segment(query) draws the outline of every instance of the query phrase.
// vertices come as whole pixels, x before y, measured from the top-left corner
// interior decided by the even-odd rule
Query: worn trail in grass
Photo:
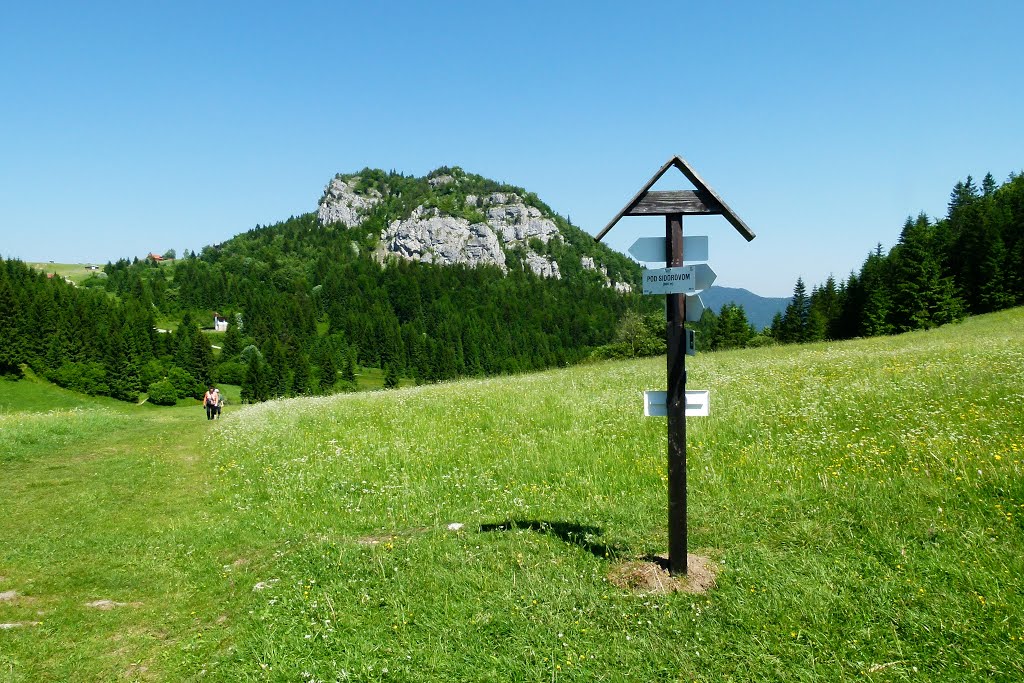
[[[173,680],[179,648],[202,628],[202,619],[215,619],[224,592],[218,580],[221,556],[233,544],[210,523],[210,477],[200,449],[203,436],[210,428],[199,408],[159,409],[83,399],[55,388],[23,383],[0,382],[0,395],[8,399],[0,419],[0,538],[0,593],[8,597],[0,603],[0,681],[141,680]],[[63,406],[55,411],[38,412],[40,401]]]

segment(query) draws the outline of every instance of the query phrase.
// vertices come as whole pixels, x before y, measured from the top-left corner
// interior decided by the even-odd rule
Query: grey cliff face
[[[538,209],[524,205],[518,195],[495,193],[484,199],[471,195],[465,200],[468,205],[485,209],[486,222],[470,224],[465,218],[439,215],[436,209],[416,208],[408,219],[393,221],[382,234],[384,251],[404,258],[447,265],[459,263],[474,266],[485,264],[495,265],[507,271],[505,254],[502,247],[522,246],[526,251],[526,264],[536,274],[543,277],[562,277],[556,262],[533,251],[527,241],[534,237],[544,242],[560,237],[557,227],[552,220],[543,217]]]
[[[548,277],[556,279],[561,279],[561,275],[558,263],[553,260],[529,250],[526,255],[525,261],[528,267],[537,275],[543,277]]]
[[[523,204],[516,195],[507,195],[496,193],[491,195],[485,205],[489,205],[486,211],[488,222],[495,230],[499,232],[506,243],[515,242],[524,242],[532,238],[540,239],[545,244],[555,237],[560,238],[560,234],[554,222],[544,217],[537,208]]]
[[[354,188],[355,180],[348,182],[336,177],[328,185],[320,201],[318,211],[318,219],[321,226],[339,221],[350,227],[355,227],[362,223],[368,213],[381,199],[380,193],[372,189],[365,195],[355,193]]]
[[[471,265],[492,264],[505,269],[505,255],[495,234],[486,223],[471,224],[464,218],[438,215],[437,210],[418,207],[408,219],[394,221],[382,232],[382,244],[386,253],[394,254],[402,258],[446,265],[462,263]]]

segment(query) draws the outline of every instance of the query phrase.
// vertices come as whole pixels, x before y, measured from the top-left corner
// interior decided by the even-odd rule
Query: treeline
[[[153,308],[134,298],[114,299],[98,288],[77,288],[61,278],[38,271],[17,260],[0,260],[0,374],[19,377],[26,366],[57,384],[89,395],[106,395],[123,401],[136,401],[142,392],[161,382],[173,393],[170,403],[181,397],[202,395],[204,385],[212,380],[214,358],[209,342],[187,313],[174,334],[161,334],[155,329]]]
[[[985,313],[1024,304],[1024,176],[1014,174],[1000,187],[988,173],[979,188],[970,176],[952,189],[946,217],[933,221],[923,213],[905,222],[898,241],[887,254],[879,244],[867,256],[860,269],[840,283],[833,276],[809,291],[802,278],[797,279],[792,299],[784,312],[776,315],[770,327],[759,334],[747,321],[742,307],[729,304],[717,314],[709,310],[696,325],[698,349],[713,350],[779,343],[800,343],[891,334],[939,326],[973,314]]]
[[[907,219],[896,245],[886,254],[880,244],[868,255],[859,272],[852,273],[845,282],[837,284],[833,278],[807,292],[805,282],[798,278],[790,306],[774,320],[769,333],[780,342],[802,342],[881,335],[935,327],[972,314],[980,314],[1024,304],[1024,176],[1014,174],[999,188],[989,173],[978,188],[971,177],[953,187],[946,217],[934,222],[923,214]]]

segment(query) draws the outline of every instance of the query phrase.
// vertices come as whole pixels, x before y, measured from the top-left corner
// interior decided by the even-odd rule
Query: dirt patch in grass
[[[435,530],[430,527],[416,527],[410,529],[394,531],[394,532],[362,536],[355,540],[359,545],[370,546],[391,542],[403,538],[408,538],[425,534]],[[463,525],[448,525],[448,530],[456,530],[461,529]]]
[[[672,576],[669,572],[668,557],[660,555],[637,560],[618,563],[612,569],[609,575],[609,581],[620,588],[646,594],[662,594],[678,592],[693,594],[705,594],[714,588],[719,565],[706,556],[687,554],[687,575]]]
[[[0,592],[0,603],[19,605],[23,606],[35,603],[37,599],[33,597],[25,595],[14,589]]]
[[[130,602],[132,603],[118,602],[107,599],[103,599],[90,602],[84,605],[88,607],[106,611],[121,607],[141,607],[143,603],[139,602]]]

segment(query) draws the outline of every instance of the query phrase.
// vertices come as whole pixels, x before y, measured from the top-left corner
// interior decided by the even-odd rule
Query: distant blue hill
[[[725,304],[733,303],[743,307],[748,321],[759,331],[771,325],[772,320],[777,313],[783,313],[790,302],[791,298],[776,298],[762,297],[742,288],[734,288],[713,286],[702,292],[700,296],[706,308],[712,309],[717,315]]]

